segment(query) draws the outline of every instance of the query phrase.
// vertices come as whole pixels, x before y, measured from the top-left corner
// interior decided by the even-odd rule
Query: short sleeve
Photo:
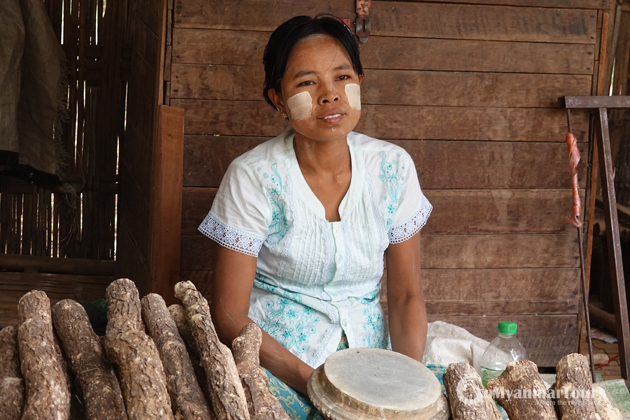
[[[270,206],[260,183],[253,171],[237,160],[231,163],[222,181],[210,211],[198,229],[205,235],[226,248],[252,256],[257,257],[268,233]]]
[[[398,200],[393,200],[389,209],[392,214],[388,221],[388,235],[390,244],[394,244],[406,241],[418,232],[426,223],[432,211],[432,206],[422,192],[419,182],[415,165],[412,159],[405,151],[397,155],[397,159],[390,164],[389,168],[396,176],[391,176],[390,183],[394,183],[395,187],[388,185],[388,190],[392,192],[392,187],[398,189],[398,194],[394,197]]]

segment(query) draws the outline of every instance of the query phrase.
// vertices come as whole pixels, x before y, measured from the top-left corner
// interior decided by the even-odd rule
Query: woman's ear
[[[360,86],[362,84],[363,76],[364,75],[358,75],[359,83]]]
[[[270,99],[278,111],[282,113],[282,114],[286,114],[286,109],[285,109],[283,100],[281,95],[277,94],[275,89],[271,89],[268,91],[268,95]]]

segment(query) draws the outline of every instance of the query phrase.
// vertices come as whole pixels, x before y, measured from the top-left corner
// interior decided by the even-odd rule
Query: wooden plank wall
[[[608,7],[607,0],[458,0],[431,2],[372,1],[372,34],[361,50],[365,74],[363,89],[363,114],[356,131],[391,141],[405,148],[414,157],[423,189],[435,208],[422,234],[422,282],[430,320],[442,320],[459,325],[486,339],[494,338],[498,320],[518,321],[519,333],[533,360],[542,366],[554,366],[560,357],[578,349],[579,262],[575,229],[564,220],[572,205],[565,143],[566,119],[564,112],[555,109],[558,96],[591,94],[598,43],[598,10]],[[288,128],[286,122],[263,101],[261,91],[263,80],[262,53],[271,31],[290,16],[330,12],[341,18],[355,19],[353,0],[258,1],[254,0],[175,0],[169,104],[186,109],[182,233],[182,277],[190,278],[207,293],[211,276],[210,241],[195,230],[209,209],[224,172],[233,158]],[[575,112],[572,123],[584,156],[587,150],[588,116]]]

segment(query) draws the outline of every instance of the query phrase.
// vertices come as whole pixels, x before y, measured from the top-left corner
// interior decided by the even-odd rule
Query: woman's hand
[[[213,242],[215,261],[211,304],[210,304],[212,319],[218,335],[222,342],[229,346],[245,325],[253,322],[248,316],[251,293],[255,275],[257,258],[225,248]],[[263,338],[260,353],[261,365],[267,369],[275,376],[291,387],[306,395],[306,385],[309,377],[313,370],[274,339],[263,331]]]
[[[418,232],[411,238],[403,242],[391,245],[386,249],[387,275],[387,292],[389,319],[389,327],[393,350],[413,358],[421,362],[427,335],[427,319],[420,278],[420,236]]]

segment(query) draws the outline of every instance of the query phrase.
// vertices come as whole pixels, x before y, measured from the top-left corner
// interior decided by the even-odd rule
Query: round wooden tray
[[[308,394],[315,407],[329,420],[411,419],[422,420],[446,420],[451,416],[447,401],[441,391],[439,382],[433,373],[423,365],[415,360],[395,352],[379,349],[361,348],[342,350],[331,355],[310,377],[308,383]]]

